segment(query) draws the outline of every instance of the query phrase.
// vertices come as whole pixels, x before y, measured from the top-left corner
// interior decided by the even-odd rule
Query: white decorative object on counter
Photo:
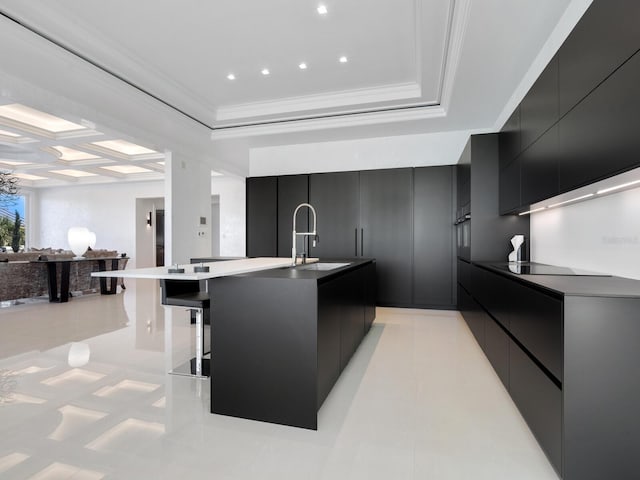
[[[514,235],[511,240],[511,243],[513,247],[513,251],[509,253],[508,260],[510,262],[522,262],[523,260],[522,248],[524,244],[525,240],[525,235]]]

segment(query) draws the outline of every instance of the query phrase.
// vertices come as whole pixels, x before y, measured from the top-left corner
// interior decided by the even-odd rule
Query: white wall
[[[245,182],[244,178],[230,176],[224,176],[220,177],[212,177],[211,182],[211,195],[219,195],[220,200],[220,256],[238,256],[242,257],[246,255],[246,237],[245,233],[246,219],[246,203]]]
[[[250,150],[249,170],[251,176],[260,176],[357,170],[456,164],[469,138],[469,131],[453,131],[429,134],[396,136],[339,141],[254,148]]]
[[[73,226],[83,226],[96,233],[97,238],[96,249],[114,249],[131,257],[130,266],[135,267],[136,246],[135,242],[136,220],[136,198],[164,196],[163,182],[123,183],[71,186],[40,189],[34,197],[35,206],[38,213],[32,225],[32,247],[42,248],[47,247],[68,249],[67,230]]]
[[[640,189],[634,189],[579,203],[537,213],[531,215],[531,260],[537,262],[579,268],[631,278],[640,279]]]

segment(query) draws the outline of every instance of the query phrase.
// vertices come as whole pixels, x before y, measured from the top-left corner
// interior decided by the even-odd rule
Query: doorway
[[[165,212],[164,209],[157,209],[155,212],[155,260],[156,267],[164,266],[165,262],[165,255],[164,250],[165,246],[164,227],[164,216]]]

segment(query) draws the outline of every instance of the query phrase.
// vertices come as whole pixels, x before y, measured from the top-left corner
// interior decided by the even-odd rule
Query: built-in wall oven
[[[471,218],[470,205],[468,204],[457,210],[456,219],[454,223],[456,231],[456,239],[457,255],[458,257],[470,261],[470,236]]]

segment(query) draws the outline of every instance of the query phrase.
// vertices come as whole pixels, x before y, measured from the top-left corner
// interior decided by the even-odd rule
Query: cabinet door
[[[560,152],[563,158],[559,166],[560,191],[567,191],[636,167],[640,164],[640,135],[638,135],[637,118],[640,107],[640,54],[636,54],[564,117],[559,123]]]
[[[556,124],[520,155],[521,180],[521,204],[525,206],[558,195],[558,128]]]
[[[509,388],[509,338],[507,334],[499,325],[496,321],[489,317],[485,319],[485,342],[484,351],[498,376],[507,389]]]
[[[522,151],[530,145],[536,140],[550,127],[559,119],[558,106],[558,59],[557,54],[549,63],[521,102],[520,107],[521,137]]]
[[[413,216],[412,207],[413,201],[412,168],[371,171],[360,172],[360,188],[361,248],[358,255],[377,259],[377,297],[379,305],[410,305],[412,301],[412,264]]]
[[[414,305],[433,306],[453,306],[453,277],[454,259],[453,244],[454,238],[452,192],[453,182],[453,171],[451,166],[416,168],[414,172],[414,215],[413,266],[414,270],[413,285],[413,301]]]
[[[246,243],[247,257],[277,257],[277,177],[255,177],[246,179]]]
[[[484,351],[485,347],[485,323],[489,321],[493,321],[484,310],[480,306],[460,284],[458,284],[458,307],[471,332],[479,345]]]
[[[524,418],[551,462],[558,472],[562,472],[562,392],[513,341],[509,339],[509,387],[511,396]]]
[[[359,172],[342,172],[336,173],[311,174],[309,184],[309,202],[317,211],[317,231],[319,235],[319,242],[316,247],[311,247],[310,252],[311,256],[321,258],[348,258],[357,256],[356,248],[359,219]]]
[[[521,180],[520,175],[521,171],[520,164],[520,158],[518,158],[513,161],[504,169],[499,172],[499,208],[500,214],[504,214],[512,212],[521,206]]]
[[[571,33],[559,50],[559,92],[560,114],[564,115],[617,68],[640,48],[640,29],[637,24],[640,17],[640,2],[625,0],[595,0]]]
[[[521,153],[520,122],[520,106],[518,106],[504,125],[499,135],[499,159],[500,169],[504,169]]]
[[[282,176],[278,177],[278,257],[291,257],[292,242],[293,214],[296,207],[302,203],[308,203],[308,175],[295,175],[291,176]],[[296,219],[296,232],[308,232],[312,226],[310,213],[308,208],[302,208],[298,213]],[[296,249],[297,253],[305,252],[309,253],[308,244],[308,237],[298,236],[296,242]]]

